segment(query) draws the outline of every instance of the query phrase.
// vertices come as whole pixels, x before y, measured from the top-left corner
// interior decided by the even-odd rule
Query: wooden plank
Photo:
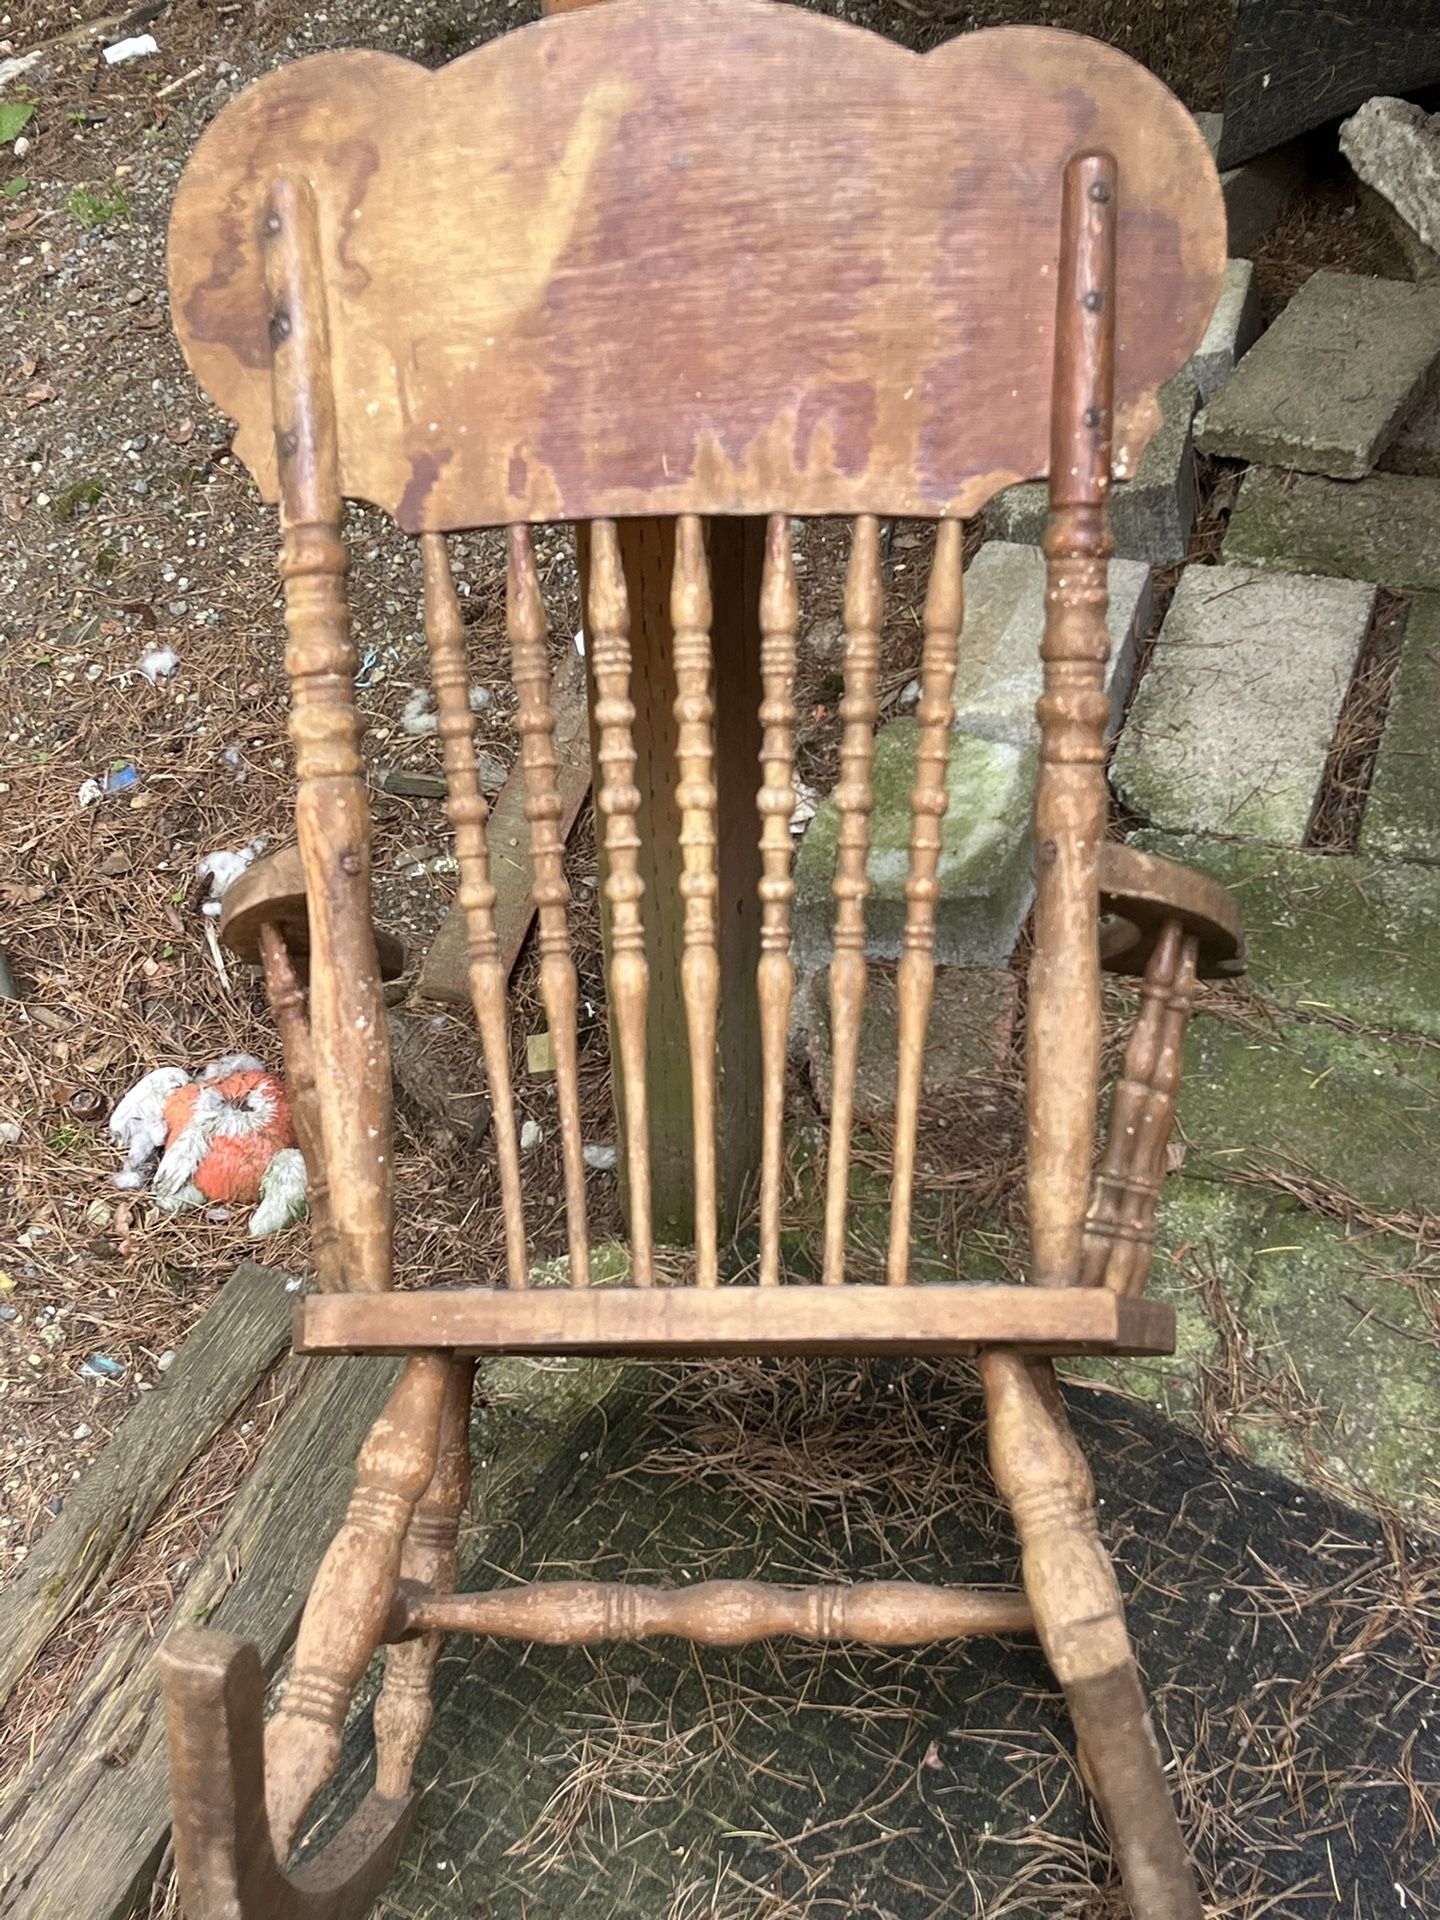
[[[488,834],[492,880],[496,890],[495,917],[503,967],[509,976],[534,918],[529,826],[524,811],[527,786],[518,763],[491,807]],[[562,838],[567,838],[590,790],[591,768],[585,745],[588,730],[584,663],[570,650],[551,679],[556,725],[555,742],[562,809],[557,825]],[[423,963],[416,987],[416,997],[469,1007],[467,934],[463,915],[457,904],[450,909]]]
[[[185,171],[169,235],[171,309],[188,361],[211,398],[239,424],[234,448],[269,500],[276,497],[269,315],[257,259],[269,183],[286,170],[312,182],[323,242],[344,494],[377,503],[410,532],[607,516],[768,513],[970,516],[1006,484],[1046,472],[1061,174],[1076,149],[1111,151],[1120,175],[1116,445],[1123,476],[1159,422],[1154,395],[1199,344],[1218,294],[1227,251],[1223,199],[1210,151],[1192,118],[1156,78],[1112,47],[1041,27],[1008,27],[954,37],[921,56],[843,22],[761,0],[631,0],[573,11],[498,37],[435,73],[378,51],[327,52],[263,76],[216,117]]]
[[[1350,0],[1343,6],[1296,5],[1294,0],[1237,0],[1226,89],[1219,163],[1229,168],[1342,116],[1377,94],[1411,94],[1440,80],[1440,10],[1433,0]]]
[[[637,868],[645,889],[642,906],[651,979],[646,1017],[654,1234],[659,1243],[687,1247],[694,1239],[693,1137],[689,1046],[681,979],[684,903],[682,899],[670,593],[676,531],[668,518],[622,521],[618,532],[631,614],[633,733],[640,804]],[[717,1102],[719,1207],[722,1232],[732,1230],[758,1169],[761,1082],[756,971],[759,949],[759,851],[755,793],[759,783],[760,705],[758,607],[765,523],[744,519],[712,522],[709,531],[712,602],[712,648],[715,662],[718,924],[721,994],[717,1041],[720,1096]],[[603,883],[607,869],[600,846],[602,932],[608,953],[609,925]],[[580,530],[581,580],[589,578],[584,528]],[[617,1098],[624,1100],[613,1033]]]
[[[392,1387],[398,1369],[387,1359],[368,1359],[321,1367],[309,1375],[201,1558],[173,1612],[153,1636],[136,1623],[103,1648],[63,1716],[45,1739],[32,1764],[0,1801],[0,1912],[6,1920],[123,1920],[155,1874],[169,1830],[168,1767],[155,1651],[171,1625],[210,1625],[243,1634],[255,1643],[267,1674],[275,1670],[289,1646],[316,1566],[343,1514],[354,1480],[355,1453]]]
[[[1168,1354],[1174,1350],[1174,1311],[1163,1303],[1120,1296],[1102,1289],[1007,1286],[923,1285],[902,1289],[850,1287],[538,1289],[519,1294],[491,1288],[439,1289],[374,1296],[313,1295],[297,1307],[296,1350],[312,1353],[452,1348],[467,1352],[526,1354],[657,1354],[860,1353],[954,1354],[992,1345],[1015,1345],[1046,1353]]]
[[[174,1486],[288,1345],[293,1301],[290,1276],[248,1261],[242,1264],[196,1323],[162,1382],[133,1408],[65,1504],[65,1509],[34,1547],[18,1577],[0,1593],[0,1708],[52,1632],[122,1565]]]

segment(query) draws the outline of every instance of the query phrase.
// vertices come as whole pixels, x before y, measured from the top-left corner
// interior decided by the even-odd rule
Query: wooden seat
[[[355,1497],[310,1592],[279,1709],[262,1728],[263,1676],[243,1642],[179,1634],[165,1650],[178,1866],[189,1920],[349,1920],[374,1899],[405,1837],[441,1637],[459,1630],[570,1644],[663,1632],[721,1645],[777,1633],[900,1646],[966,1633],[1035,1631],[1063,1688],[1138,1920],[1198,1920],[1201,1913],[1052,1355],[1171,1351],[1174,1315],[1142,1298],[1195,984],[1243,966],[1242,930],[1225,891],[1169,862],[1106,843],[1106,498],[1158,425],[1157,391],[1199,344],[1224,273],[1225,213],[1206,141],[1156,80],[1111,48],[1039,28],[965,35],[920,58],[842,23],[764,0],[609,0],[511,33],[435,74],[378,52],[323,55],[265,76],[222,112],[185,171],[170,233],[172,309],[185,354],[282,524],[299,850],[242,882],[225,933],[263,966],[310,1173],[318,1291],[299,1306],[298,1349],[408,1355],[392,1400],[359,1456]],[[805,1591],[726,1581],[683,1590],[563,1582],[491,1594],[454,1594],[475,1357],[498,1353],[890,1353],[975,1353],[985,1395],[993,1470],[1019,1533],[1024,1592],[876,1583]],[[1036,907],[1027,1003],[1029,1286],[919,1284],[910,1255],[956,670],[963,639],[963,519],[1010,482],[1045,475],[1051,502],[1036,810]],[[371,501],[419,541],[427,636],[505,1230],[505,1268],[470,1288],[394,1287],[394,1164],[383,977],[394,958],[371,924],[371,844],[341,530],[345,499]],[[800,594],[794,516],[850,516],[830,997],[833,1089],[815,1282],[785,1274],[787,1040],[798,979],[791,946]],[[568,1247],[561,1286],[534,1285],[485,804],[477,778],[463,620],[446,535],[504,526],[514,713],[531,832],[539,982],[553,1045]],[[868,981],[866,909],[886,582],[880,516],[936,522],[926,598],[895,1043],[898,1072],[883,1284],[861,1284],[849,1252],[856,1076]],[[623,1282],[593,1286],[579,1094],[580,1049],[547,625],[532,527],[579,522],[615,1101],[629,1233]],[[660,992],[684,1002],[691,1100],[694,1260],[683,1286],[657,1261],[646,1022]],[[641,856],[656,825],[638,784],[635,644],[668,611],[680,952],[656,945]],[[762,1082],[753,1260],[734,1285],[719,1171],[721,1001],[754,1005]],[[723,515],[763,527],[743,664],[759,692],[754,766],[721,765],[716,690],[746,682],[716,639],[710,556]],[[337,1757],[352,1691],[383,1642],[375,1788],[340,1837],[303,1868],[285,1860]],[[726,971],[717,786],[740,778],[753,791],[759,961],[744,980]],[[1102,968],[1139,976],[1141,997],[1099,1155]],[[644,601],[636,534],[665,520],[669,609]]]

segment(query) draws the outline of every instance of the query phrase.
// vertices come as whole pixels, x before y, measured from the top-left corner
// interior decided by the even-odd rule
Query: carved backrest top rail
[[[267,196],[278,176],[307,181],[314,198],[325,285],[341,491],[379,504],[412,533],[523,521],[695,512],[967,516],[1005,484],[1048,471],[1061,175],[1077,150],[1108,150],[1118,163],[1115,471],[1129,472],[1158,420],[1154,394],[1198,344],[1217,295],[1226,252],[1224,209],[1211,156],[1191,117],[1154,77],[1113,49],[1047,28],[1004,28],[961,36],[921,57],[854,27],[768,0],[614,0],[506,34],[434,74],[378,51],[322,54],[268,74],[227,107],[201,141],[178,192],[170,238],[171,303],[180,340],[201,385],[238,424],[236,448],[269,500],[278,497],[269,390],[270,320],[258,255]]]

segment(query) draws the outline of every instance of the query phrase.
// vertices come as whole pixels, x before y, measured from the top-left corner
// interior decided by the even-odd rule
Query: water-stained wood
[[[1159,416],[1152,396],[1201,339],[1224,272],[1225,218],[1214,164],[1193,120],[1157,80],[1117,51],[1049,29],[1005,28],[956,38],[921,57],[857,28],[764,0],[616,0],[505,35],[434,74],[379,51],[323,54],[268,74],[217,117],[185,173],[169,237],[172,306],[183,347],[202,386],[240,424],[235,448],[271,500],[277,491],[268,397],[269,321],[257,254],[265,193],[281,166],[310,182],[323,240],[343,491],[386,507],[406,530],[658,512],[969,514],[1006,483],[1046,472],[1062,173],[1080,148],[1112,152],[1119,172],[1116,471],[1128,472]]]

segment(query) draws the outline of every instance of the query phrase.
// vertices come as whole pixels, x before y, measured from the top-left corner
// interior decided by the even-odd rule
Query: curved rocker
[[[190,1920],[251,1920],[361,1920],[380,1896],[408,1836],[418,1797],[388,1798],[373,1790],[342,1830],[315,1859],[287,1874],[275,1856],[267,1812],[263,1760],[265,1678],[253,1645],[219,1631],[188,1629],[172,1633],[159,1653],[170,1743],[175,1855]]]

